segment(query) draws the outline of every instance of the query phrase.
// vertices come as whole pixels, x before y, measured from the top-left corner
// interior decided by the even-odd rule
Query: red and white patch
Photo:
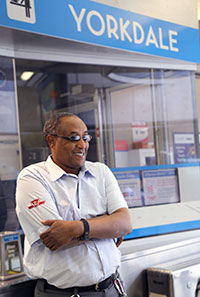
[[[27,207],[30,209],[34,208],[40,205],[45,203],[45,201],[42,201],[38,199],[35,199],[30,202],[30,206]]]

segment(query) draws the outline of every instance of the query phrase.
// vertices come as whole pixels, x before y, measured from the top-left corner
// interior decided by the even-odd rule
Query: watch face
[[[86,232],[85,235],[85,240],[88,240],[89,238],[89,232]]]

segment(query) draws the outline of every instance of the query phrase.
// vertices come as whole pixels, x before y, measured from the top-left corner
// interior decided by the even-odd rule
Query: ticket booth
[[[88,160],[103,162],[109,166],[118,180],[122,192],[129,206],[133,224],[133,232],[127,236],[120,248],[122,254],[122,263],[121,270],[129,296],[138,297],[148,296],[147,280],[144,272],[148,267],[169,261],[173,261],[175,257],[186,257],[198,251],[200,222],[199,217],[200,202],[199,131],[199,83],[198,64],[200,60],[199,34],[195,0],[174,1],[154,0],[151,4],[138,1],[91,0],[74,1],[32,0],[27,1],[7,0],[0,2],[0,153],[0,231],[18,231],[23,239],[23,233],[15,213],[15,191],[17,175],[24,166],[47,159],[49,152],[43,139],[42,126],[52,110],[72,112],[81,117],[87,125],[89,132],[93,137],[88,155]],[[5,282],[2,290],[7,290]]]

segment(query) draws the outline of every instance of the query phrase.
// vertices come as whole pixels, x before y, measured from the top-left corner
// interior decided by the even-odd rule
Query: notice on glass
[[[9,134],[11,133],[16,134],[18,130],[17,127],[16,104],[15,106],[15,95],[14,91],[0,91],[0,133],[5,133]]]
[[[181,163],[190,162],[194,162],[195,158],[195,153],[194,134],[192,133],[174,133],[173,137],[174,147],[174,157],[175,163]]]
[[[158,170],[151,170],[143,171],[142,174],[143,187],[144,195],[144,204],[147,205],[163,204],[170,203],[175,203],[179,201],[178,188],[176,169],[162,169]]]
[[[21,167],[20,164],[19,146],[18,135],[10,134],[11,135],[3,134],[5,135],[0,135],[0,180],[14,180],[16,179]]]
[[[142,206],[141,191],[141,183],[140,178],[139,171],[128,171],[124,172],[118,171],[120,172],[113,172],[117,180],[120,187],[122,193],[129,207]]]

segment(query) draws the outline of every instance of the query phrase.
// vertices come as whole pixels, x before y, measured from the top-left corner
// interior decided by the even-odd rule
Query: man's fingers
[[[119,247],[119,246],[122,242],[123,241],[123,237],[121,237],[117,239],[116,246]]]
[[[56,244],[50,239],[46,238],[45,237],[42,241],[45,246],[51,250],[55,250],[56,248]]]
[[[40,222],[44,225],[48,226],[52,226],[54,222],[58,221],[56,220],[43,220]],[[43,239],[48,236],[49,230],[50,228],[40,234],[40,238]]]
[[[45,239],[48,235],[48,230],[45,231],[40,234],[40,238],[43,239]]]
[[[50,226],[56,221],[58,220],[43,220],[40,222],[44,225]]]
[[[51,242],[43,242],[45,246],[51,250],[52,251],[54,251],[58,248],[57,245]]]

